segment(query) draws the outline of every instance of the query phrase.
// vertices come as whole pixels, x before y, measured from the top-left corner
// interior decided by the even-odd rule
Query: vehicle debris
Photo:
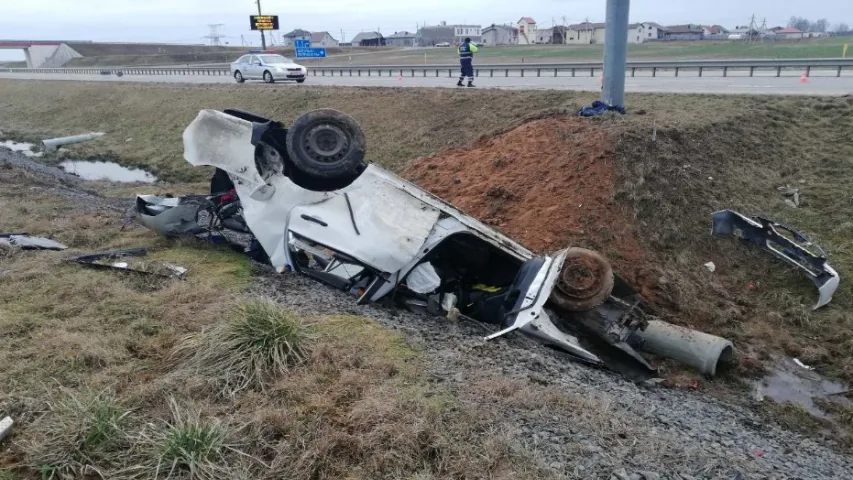
[[[615,274],[607,260],[596,252],[575,247],[539,256],[504,235],[413,184],[365,160],[365,140],[360,126],[351,118],[336,110],[320,109],[299,116],[290,127],[241,110],[202,110],[183,133],[185,159],[192,165],[215,167],[210,194],[181,197],[137,196],[135,218],[146,227],[165,235],[215,236],[230,242],[255,242],[277,272],[297,272],[355,296],[356,303],[378,302],[448,319],[470,319],[498,329],[484,339],[488,341],[518,330],[581,361],[610,368],[642,381],[657,371],[639,352],[644,345],[640,332],[657,320],[654,310],[626,280]],[[717,364],[718,358],[707,360],[710,350],[681,345],[673,349],[685,358],[700,351],[699,359],[687,359],[693,365]],[[227,222],[244,236],[217,236]],[[212,215],[206,223],[200,219],[203,211]],[[713,374],[714,368],[703,367],[705,373]],[[703,337],[694,335],[687,342]]]
[[[807,370],[812,370],[815,368],[806,365],[801,361],[797,358],[793,358],[793,362],[800,367]]]
[[[80,143],[99,138],[106,134],[102,132],[90,132],[90,133],[71,136],[46,139],[42,142],[44,152],[51,152],[56,151],[58,147],[70,144]]]
[[[710,261],[702,265],[710,272],[715,272],[716,268],[715,263]]]
[[[829,303],[840,282],[839,274],[829,265],[824,251],[799,232],[788,227],[758,216],[750,218],[731,210],[722,210],[712,214],[712,235],[733,235],[748,243],[752,243],[776,257],[801,270],[818,289],[819,297],[813,311]],[[779,230],[785,231],[792,235],[793,240],[780,234]],[[812,248],[818,251],[817,255],[806,248]]]
[[[12,418],[7,416],[0,421],[0,441],[6,438],[11,432],[14,422]]]
[[[42,237],[32,236],[27,233],[0,233],[0,244],[4,244],[17,247],[26,250],[44,249],[47,250],[62,250],[67,249],[67,246],[50,239]]]
[[[137,258],[148,254],[148,250],[144,248],[137,248],[102,252],[68,258],[68,261],[103,269],[114,269],[158,276],[168,278],[178,278],[184,275],[188,270],[184,267],[165,262],[156,261],[150,262],[145,262]]]

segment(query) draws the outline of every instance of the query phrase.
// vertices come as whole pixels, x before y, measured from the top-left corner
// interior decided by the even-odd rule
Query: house
[[[726,35],[730,32],[726,28],[719,25],[706,25],[702,26],[705,36],[714,35]]]
[[[518,34],[518,44],[523,45],[536,44],[536,36],[537,28],[536,21],[530,17],[523,17],[517,22]]]
[[[378,32],[373,31],[371,32],[362,32],[356,35],[353,39],[351,43],[355,46],[368,47],[385,46],[386,44],[385,38]]]
[[[417,45],[417,38],[416,34],[405,31],[400,31],[386,37],[386,46],[403,47],[413,47]]]
[[[485,45],[510,45],[518,43],[518,28],[510,25],[497,25],[493,24],[490,26],[482,29],[482,43]]]
[[[789,27],[790,28],[781,28],[777,30],[774,30],[777,39],[801,39],[807,37],[808,33],[798,29]]]
[[[554,28],[545,28],[543,29],[537,29],[535,37],[536,39],[536,43],[543,44],[548,44],[552,43],[553,36],[554,32]]]
[[[332,37],[329,32],[312,32],[310,39],[312,47],[338,47],[339,45],[337,40]]]
[[[659,24],[652,22],[644,22],[642,23],[629,24],[628,29],[628,42],[639,44],[648,41],[653,41],[658,39],[660,34],[660,28],[662,28]]]
[[[676,25],[664,27],[664,33],[662,38],[666,40],[701,40],[704,38],[705,32],[703,27],[699,25],[688,24],[686,25]]]
[[[566,30],[566,39],[565,43],[572,44],[603,44],[605,35],[605,23],[596,23],[584,22],[584,23],[569,25]]]
[[[465,38],[470,38],[472,42],[478,43],[482,42],[482,29],[480,25],[448,25],[444,21],[439,25],[422,27],[418,30],[419,44],[423,46],[434,46],[441,43],[461,44]]]
[[[311,40],[311,32],[304,30],[300,29],[296,29],[280,37],[283,46],[293,46],[296,40]]]

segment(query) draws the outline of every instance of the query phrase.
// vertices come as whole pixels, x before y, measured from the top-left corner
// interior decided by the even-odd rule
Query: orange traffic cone
[[[603,73],[599,76],[598,81],[598,83],[599,85],[603,85],[603,82],[604,78]]]
[[[806,72],[803,72],[799,80],[799,83],[808,83],[808,77]]]
[[[403,81],[403,77],[402,76],[398,76],[397,80],[398,82],[402,82]]]

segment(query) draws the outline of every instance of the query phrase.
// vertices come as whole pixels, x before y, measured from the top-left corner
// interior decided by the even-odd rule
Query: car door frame
[[[256,62],[262,63],[258,55],[254,54],[250,56],[249,62],[249,66],[248,68],[250,72],[250,77],[248,78],[254,79],[258,79],[262,78],[262,73],[263,65],[256,65]]]

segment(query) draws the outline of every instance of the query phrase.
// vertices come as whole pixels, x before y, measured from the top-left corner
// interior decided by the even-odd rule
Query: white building
[[[338,47],[338,41],[331,36],[328,32],[312,32],[310,37],[311,47]]]
[[[585,23],[570,25],[566,30],[565,43],[570,44],[604,44],[605,40],[606,25],[603,23],[597,23],[583,22]],[[661,26],[653,22],[644,22],[640,23],[629,24],[628,29],[628,42],[637,44],[652,40],[658,39]]]
[[[537,28],[536,21],[530,17],[523,17],[517,22],[518,34],[518,45],[528,45],[537,43],[536,38]]]

